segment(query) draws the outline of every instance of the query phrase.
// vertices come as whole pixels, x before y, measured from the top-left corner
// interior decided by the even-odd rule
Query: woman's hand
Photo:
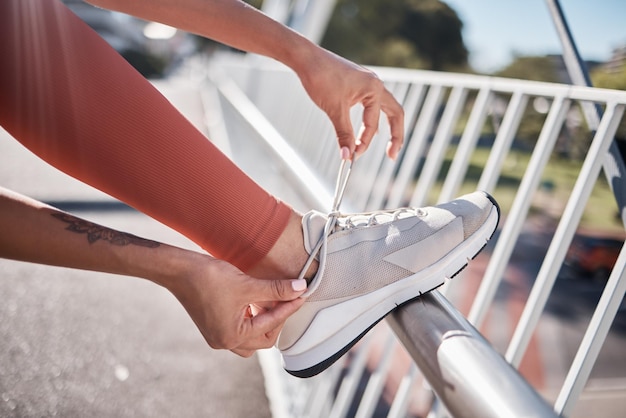
[[[243,357],[249,357],[258,349],[268,348],[274,345],[284,323],[290,315],[303,305],[304,299],[298,297],[306,290],[306,282],[302,280],[268,280],[256,279],[245,274],[231,264],[202,254],[195,253],[187,265],[189,273],[181,276],[171,285],[166,285],[184,307],[210,346],[216,349],[228,349]],[[251,309],[251,304],[264,304],[275,301],[272,308],[261,311]]]
[[[359,155],[365,152],[378,128],[380,111],[385,113],[389,121],[391,136],[387,149],[387,154],[392,160],[396,158],[404,140],[404,113],[402,108],[378,77],[372,72],[330,52],[317,47],[306,54],[305,64],[294,68],[311,99],[328,115],[335,128],[343,159],[348,159],[354,153]],[[355,138],[350,117],[350,108],[359,103],[363,105],[363,128],[360,132],[359,138]],[[349,152],[343,151],[344,146]]]

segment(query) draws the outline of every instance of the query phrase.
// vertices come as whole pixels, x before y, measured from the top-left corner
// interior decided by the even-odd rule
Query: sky
[[[464,24],[463,35],[466,46],[470,53],[470,65],[479,72],[491,73],[505,67],[515,55],[540,55],[561,53],[561,45],[547,6],[546,0],[442,0],[455,10]],[[614,48],[626,45],[626,0],[560,0],[560,4],[568,23],[575,42],[583,59],[603,61],[609,59]]]

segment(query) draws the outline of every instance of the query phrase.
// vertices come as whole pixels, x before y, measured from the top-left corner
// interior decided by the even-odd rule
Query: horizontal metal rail
[[[428,381],[434,391],[450,413],[457,418],[545,417],[557,417],[556,413],[545,401],[510,364],[506,362],[460,313],[440,293],[435,291],[421,297],[420,299],[396,309],[387,320]]]

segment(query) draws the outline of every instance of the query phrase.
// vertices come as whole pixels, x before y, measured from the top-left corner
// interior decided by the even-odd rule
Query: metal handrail
[[[397,309],[388,318],[389,323],[428,381],[434,391],[450,413],[456,418],[547,417],[557,417],[556,413],[546,402],[510,364],[506,362],[480,334],[439,292],[435,291]]]

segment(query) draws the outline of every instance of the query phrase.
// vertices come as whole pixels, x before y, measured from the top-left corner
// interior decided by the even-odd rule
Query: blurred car
[[[566,255],[565,264],[573,269],[577,272],[579,277],[590,278],[594,280],[607,280],[611,271],[613,268],[625,241],[616,238],[581,235],[576,235]]]
[[[93,29],[138,71],[147,78],[161,78],[194,49],[194,40],[192,36],[186,33],[167,26],[156,23],[144,21],[125,14],[95,7],[81,0],[62,0],[65,5]]]

